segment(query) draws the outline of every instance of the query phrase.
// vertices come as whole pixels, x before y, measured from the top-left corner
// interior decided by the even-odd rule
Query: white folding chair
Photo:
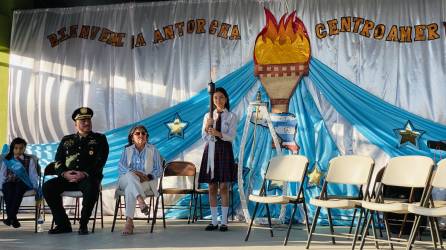
[[[333,221],[331,211],[331,209],[361,209],[359,218],[353,238],[352,249],[354,248],[359,230],[359,227],[363,212],[361,206],[361,202],[370,198],[368,189],[374,166],[374,160],[368,156],[349,155],[345,156],[339,156],[332,159],[329,164],[328,172],[326,177],[319,197],[313,198],[310,200],[310,204],[316,206],[316,211],[308,238],[306,248],[309,248],[317,223],[321,208],[327,209],[328,219],[331,234],[317,234],[315,235],[331,236],[333,245],[335,243],[335,237],[346,237],[351,238],[351,235],[334,234]],[[328,193],[328,184],[335,184],[354,185],[358,186],[358,194],[350,196],[333,195]]]
[[[418,230],[421,218],[423,216],[427,217],[428,219],[431,235],[433,245],[436,250],[437,246],[437,239],[440,245],[443,250],[443,243],[442,238],[439,231],[438,218],[441,217],[446,217],[446,203],[443,201],[434,201],[432,198],[432,192],[433,188],[446,188],[446,159],[444,159],[438,163],[438,166],[433,176],[432,181],[428,187],[425,198],[420,204],[411,204],[407,207],[409,212],[415,214],[415,219],[408,242],[406,249],[411,249],[413,244],[414,244],[416,233]]]
[[[393,243],[401,243],[401,240],[393,239],[392,238],[387,219],[387,214],[390,213],[405,214],[409,213],[408,208],[409,203],[396,200],[391,200],[387,201],[384,197],[383,191],[386,186],[394,186],[412,188],[425,188],[429,181],[432,173],[434,163],[432,159],[424,156],[398,156],[390,159],[385,169],[376,198],[372,201],[362,201],[362,207],[370,212],[367,221],[365,225],[365,229],[362,235],[360,248],[363,249],[367,235],[368,229],[374,214],[377,212],[383,213],[383,218],[387,236],[387,240],[386,241],[393,250]],[[379,240],[375,237],[375,245],[378,247]],[[424,189],[421,200],[423,200],[425,195],[425,191]]]
[[[270,160],[259,195],[251,194],[249,196],[249,200],[256,203],[251,221],[244,241],[248,241],[251,230],[259,205],[263,203],[266,207],[271,237],[273,237],[269,204],[294,204],[294,208],[290,220],[284,244],[285,246],[287,243],[292,225],[292,221],[299,203],[302,203],[304,210],[307,228],[309,224],[307,212],[307,208],[304,195],[303,186],[309,162],[305,156],[297,155],[288,155],[284,156],[276,156]],[[290,196],[286,194],[267,196],[266,191],[268,181],[272,181],[295,182],[299,183],[299,187],[296,196]]]
[[[156,222],[157,210],[159,202],[160,195],[156,196],[153,192],[149,192],[151,193],[146,193],[146,197],[144,198],[149,198],[149,214],[146,218],[136,217],[132,219],[135,220],[147,220],[148,223],[152,220],[150,231],[150,233],[153,233],[154,225]],[[118,210],[121,209],[126,208],[125,204],[126,203],[121,201],[123,196],[125,200],[125,191],[118,188],[115,191],[115,196],[116,200],[114,213],[111,231],[112,232],[114,231],[115,225],[117,218]],[[152,208],[153,210],[153,214],[151,219],[150,217],[150,213]],[[159,193],[161,193],[160,187],[158,187],[159,189]],[[164,210],[163,212],[163,218],[164,216]],[[139,207],[139,205],[136,206]]]

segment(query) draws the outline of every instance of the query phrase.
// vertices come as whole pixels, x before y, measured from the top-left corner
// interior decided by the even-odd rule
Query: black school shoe
[[[51,234],[56,234],[71,233],[72,231],[72,230],[71,226],[59,226],[59,225],[54,228],[49,230],[48,233]]]
[[[218,225],[209,224],[205,229],[205,231],[212,231],[218,229]]]
[[[223,224],[221,225],[220,226],[220,231],[224,232],[227,231],[228,231],[228,226]]]
[[[89,233],[88,228],[85,224],[85,226],[80,226],[78,232],[79,235],[88,235]]]

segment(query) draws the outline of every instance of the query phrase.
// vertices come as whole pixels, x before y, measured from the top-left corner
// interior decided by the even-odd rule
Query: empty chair
[[[164,195],[181,194],[190,195],[190,199],[188,208],[189,210],[188,220],[188,224],[190,223],[192,215],[192,206],[195,199],[195,191],[196,189],[195,185],[196,181],[195,182],[196,174],[196,167],[193,163],[185,161],[174,161],[168,162],[165,166],[163,175],[160,181],[160,190],[163,218],[163,226],[166,227],[164,212],[166,205],[164,202]],[[192,181],[193,185],[192,188],[184,187],[169,187],[167,188],[163,186],[163,182],[166,177],[192,177]],[[173,207],[175,205],[168,205],[169,207]]]
[[[364,246],[369,226],[371,222],[374,213],[379,212],[383,212],[383,218],[387,236],[387,241],[392,249],[393,248],[393,244],[391,240],[391,234],[387,218],[388,213],[406,214],[409,213],[408,208],[409,203],[392,200],[388,201],[384,198],[383,191],[386,186],[392,186],[412,188],[424,188],[429,181],[433,169],[434,163],[432,159],[424,156],[398,156],[390,159],[385,169],[378,191],[374,200],[362,202],[362,207],[370,212],[362,237],[360,249],[362,249]],[[425,192],[423,192],[422,199],[424,199]],[[375,238],[376,245],[378,240]]]
[[[252,226],[258,209],[260,204],[264,204],[266,207],[271,237],[273,237],[273,234],[271,222],[271,217],[269,207],[270,204],[293,204],[293,211],[290,220],[284,244],[285,246],[287,243],[292,225],[292,221],[299,203],[303,204],[307,228],[309,224],[306,204],[303,190],[303,186],[309,162],[305,156],[297,155],[287,155],[285,156],[276,156],[270,160],[259,195],[251,194],[249,196],[249,200],[255,202],[255,206],[250,224],[246,235],[245,240],[246,242],[249,238]],[[291,196],[286,194],[280,195],[266,195],[268,181],[272,181],[295,182],[299,183],[299,187],[297,190],[296,196]]]
[[[407,249],[411,249],[414,242],[416,233],[419,227],[421,216],[424,216],[428,218],[432,239],[433,244],[435,249],[437,246],[437,239],[443,249],[443,244],[439,229],[437,217],[446,217],[446,206],[445,202],[437,202],[432,199],[432,192],[433,188],[446,188],[446,158],[439,162],[432,181],[428,186],[424,200],[419,204],[409,204],[408,211],[415,214],[414,224],[412,228],[407,247]]]
[[[369,190],[369,186],[374,166],[374,160],[368,156],[348,155],[333,158],[329,163],[328,173],[326,177],[319,197],[313,198],[310,200],[310,204],[316,206],[316,211],[308,238],[306,248],[308,249],[311,243],[312,238],[317,225],[317,221],[320,214],[321,208],[327,209],[328,219],[331,234],[332,242],[335,245],[335,237],[352,237],[349,236],[334,234],[333,220],[332,218],[331,209],[361,209],[359,218],[353,238],[352,247],[353,250],[359,230],[359,227],[363,212],[361,208],[361,201],[370,199]],[[349,196],[343,196],[336,194],[330,194],[328,191],[328,184],[335,184],[356,185],[359,189],[357,194]],[[326,236],[326,234],[316,234],[318,235],[322,235]]]

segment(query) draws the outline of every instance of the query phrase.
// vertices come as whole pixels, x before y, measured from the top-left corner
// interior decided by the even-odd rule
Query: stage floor
[[[47,231],[50,225],[50,215],[44,225],[45,233],[34,233],[34,222],[26,221],[22,222],[22,227],[18,230],[0,223],[0,246],[1,250],[10,249],[150,249],[251,249],[255,250],[268,249],[305,249],[305,244],[307,237],[307,233],[303,225],[298,225],[292,230],[288,246],[282,246],[286,231],[284,225],[274,229],[275,237],[270,237],[268,230],[260,229],[253,229],[249,242],[244,242],[247,224],[239,222],[230,222],[229,226],[230,230],[226,232],[215,231],[211,232],[204,231],[205,226],[210,222],[202,221],[188,225],[186,220],[168,220],[166,230],[162,226],[162,222],[158,221],[153,234],[149,234],[149,225],[144,221],[135,221],[135,234],[130,236],[121,236],[121,231],[123,227],[123,221],[118,221],[114,233],[110,232],[112,221],[112,216],[106,216],[103,230],[99,226],[94,234],[79,236],[77,232],[78,225],[73,226],[74,233],[58,235],[48,235]],[[337,239],[336,245],[331,245],[331,240],[327,237],[315,236],[310,249],[350,249],[350,242],[346,239]],[[376,249],[372,243],[368,243],[364,249]],[[380,249],[387,249],[388,245],[380,243]],[[328,231],[328,227],[323,227],[324,232]]]

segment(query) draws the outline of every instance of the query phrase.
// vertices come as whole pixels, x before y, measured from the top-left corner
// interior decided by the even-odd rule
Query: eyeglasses
[[[138,135],[140,135],[144,136],[148,134],[145,132],[141,132],[137,131],[133,133],[135,134],[134,135],[140,136]]]

